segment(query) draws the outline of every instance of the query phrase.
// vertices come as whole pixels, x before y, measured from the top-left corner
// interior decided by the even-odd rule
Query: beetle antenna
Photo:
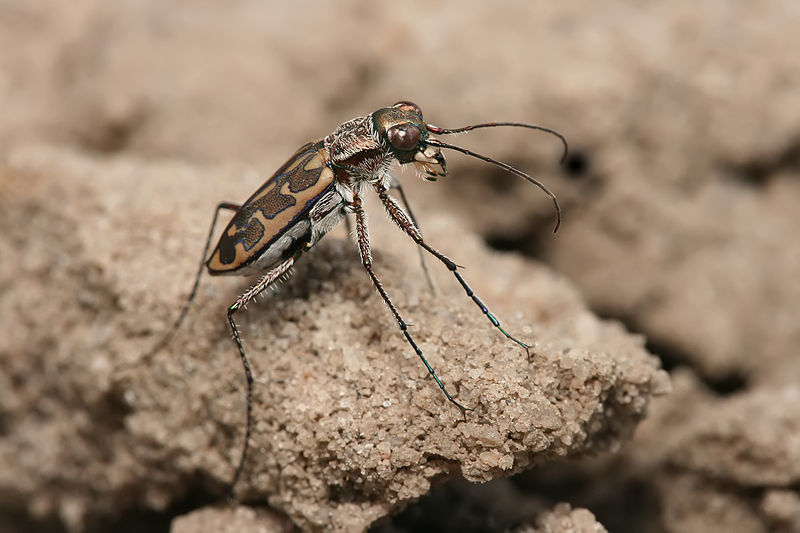
[[[563,165],[568,153],[568,144],[565,137],[556,131],[545,127],[531,124],[511,122],[491,122],[478,124],[452,129],[440,128],[431,124],[426,124],[428,130],[436,134],[451,134],[460,133],[482,128],[495,127],[520,127],[542,131],[550,134],[558,138],[561,142],[563,146],[562,155],[559,163]]]
[[[468,149],[445,143],[437,139],[429,139],[425,141],[428,144],[442,148],[452,149],[495,165],[530,182],[542,190],[553,202],[556,211],[557,219],[553,232],[555,234],[559,229],[561,222],[561,208],[555,194],[548,189],[543,183],[518,169],[508,164],[483,155],[479,154]],[[442,130],[442,131],[454,133],[460,130]],[[502,123],[498,123],[495,125],[502,125]]]

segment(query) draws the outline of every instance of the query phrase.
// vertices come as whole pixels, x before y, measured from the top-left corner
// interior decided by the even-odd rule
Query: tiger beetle
[[[539,181],[508,164],[434,138],[430,134],[446,135],[493,127],[518,127],[544,131],[559,138],[563,146],[562,163],[567,155],[567,142],[561,134],[541,126],[512,122],[489,122],[453,129],[441,128],[424,122],[421,108],[410,101],[401,101],[366,116],[347,121],[322,140],[305,144],[243,204],[223,202],[216,207],[198,271],[188,297],[172,327],[148,355],[154,354],[167,345],[183,321],[195,297],[204,265],[211,275],[262,275],[256,283],[227,308],[227,318],[243,367],[247,383],[245,436],[240,458],[230,485],[231,492],[242,474],[247,454],[252,426],[253,376],[234,316],[255,297],[278,280],[287,277],[294,262],[350,213],[356,219],[354,236],[363,267],[397,323],[401,332],[448,400],[464,414],[469,409],[454,399],[425,357],[374,270],[366,217],[362,202],[362,192],[368,188],[374,189],[392,221],[418,245],[426,275],[432,283],[424,262],[423,250],[444,264],[479,309],[503,335],[530,353],[530,346],[509,334],[467,283],[454,262],[425,241],[408,204],[401,185],[389,172],[392,163],[413,164],[421,178],[432,181],[447,174],[442,148],[457,151],[497,166],[528,181],[544,191],[554,204],[556,215],[555,234],[561,222],[561,210],[555,195]],[[235,211],[212,253],[208,254],[218,216],[221,210]],[[403,206],[390,194],[389,190],[396,190]]]

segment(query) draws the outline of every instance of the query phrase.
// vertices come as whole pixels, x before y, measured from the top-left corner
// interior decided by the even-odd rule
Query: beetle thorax
[[[348,175],[352,180],[374,182],[382,180],[386,176],[393,157],[385,142],[376,130],[371,116],[366,116],[353,119],[342,124],[323,141],[331,156],[333,163],[338,167],[346,169]]]

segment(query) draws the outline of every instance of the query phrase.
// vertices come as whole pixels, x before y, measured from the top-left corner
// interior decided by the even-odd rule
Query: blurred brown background
[[[552,207],[538,190],[481,162],[454,154],[448,157],[450,176],[433,185],[405,176],[406,188],[421,224],[441,209],[456,214],[461,222],[452,234],[478,232],[491,247],[542,261],[573,282],[595,312],[647,337],[648,347],[673,374],[674,393],[661,400],[628,449],[613,459],[541,469],[516,478],[502,488],[453,486],[439,490],[384,527],[386,531],[452,527],[433,517],[458,513],[471,517],[474,530],[509,526],[486,501],[508,499],[506,492],[587,507],[609,531],[800,531],[800,358],[800,210],[800,36],[800,4],[793,0],[760,2],[480,2],[417,0],[406,2],[117,1],[33,2],[0,1],[0,154],[11,167],[20,153],[45,146],[91,158],[126,158],[135,184],[137,165],[187,165],[208,170],[233,167],[269,173],[303,142],[324,136],[345,120],[404,99],[419,103],[427,121],[446,128],[495,119],[531,122],[556,129],[568,138],[572,153],[563,167],[558,166],[559,143],[546,135],[506,127],[460,136],[453,141],[532,172],[560,196],[565,224],[554,238]],[[169,210],[194,210],[201,236],[214,204],[186,205],[179,190],[164,184],[153,215],[169,223]],[[209,180],[192,184],[220,200],[241,201],[252,192],[264,175],[242,182]],[[0,250],[1,287],[10,290],[22,265],[12,260],[27,243],[9,241]],[[10,350],[24,333],[16,326],[20,303],[3,297],[4,335],[0,350]],[[2,514],[29,527],[62,527],[51,517],[30,518],[27,506],[11,497]],[[18,202],[19,187],[5,187],[0,173],[0,199],[5,206]],[[108,228],[95,228],[99,240],[115,238]],[[35,223],[17,218],[2,222],[9,227]]]

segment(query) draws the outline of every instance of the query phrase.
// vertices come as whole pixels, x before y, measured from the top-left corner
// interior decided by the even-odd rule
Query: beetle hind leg
[[[220,211],[224,210],[239,211],[240,205],[227,202],[223,202],[218,204],[215,210],[201,258],[194,281],[188,296],[184,302],[176,319],[157,343],[147,352],[141,357],[141,361],[147,361],[168,345],[182,324],[197,294],[199,284],[216,225]]]

